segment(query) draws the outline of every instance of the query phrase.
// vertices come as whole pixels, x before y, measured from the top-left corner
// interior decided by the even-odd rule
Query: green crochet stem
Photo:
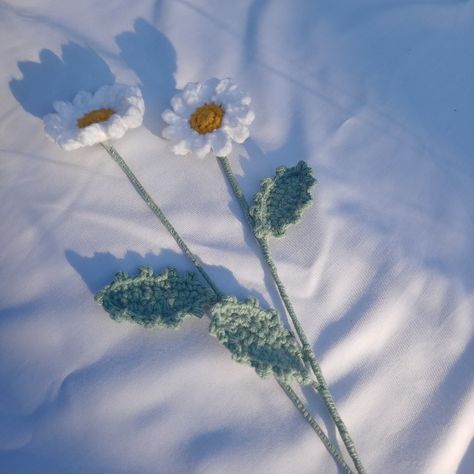
[[[159,207],[154,201],[144,188],[140,182],[117,151],[114,147],[108,144],[101,143],[102,147],[104,148],[120,167],[126,175],[133,186],[140,196],[158,218],[174,239],[183,252],[192,262],[206,282],[215,293],[219,299],[223,296],[216,287],[211,278],[204,269],[196,256],[191,251]]]
[[[299,410],[302,415],[312,427],[315,432],[316,432],[327,449],[336,461],[339,462],[346,473],[351,473],[353,472],[344,460],[338,450],[334,448],[334,446],[322,430],[316,421],[311,415],[299,398],[289,385],[286,384],[279,380],[277,380],[280,386],[291,400],[296,408]]]
[[[159,207],[147,192],[138,179],[114,147],[106,143],[101,143],[101,145],[121,168],[135,189],[148,206],[168,231],[183,252],[192,262],[209,286],[215,293],[219,300],[223,298],[223,294],[218,289],[211,278],[204,269],[197,258],[191,251]],[[309,413],[302,401],[288,385],[280,383],[277,379],[281,387],[313,429],[319,437],[329,452],[347,473],[351,474],[352,472],[344,460],[341,453],[332,444],[316,421]]]
[[[318,392],[321,396],[340,434],[346,448],[354,463],[359,474],[365,474],[365,469],[363,466],[352,439],[350,436],[346,426],[340,416],[319,364],[304,331],[297,317],[296,313],[288,295],[285,286],[280,278],[269,248],[267,238],[258,238],[253,231],[253,223],[249,211],[249,206],[241,188],[233,172],[229,161],[227,157],[217,157],[218,161],[225,176],[232,189],[235,196],[239,203],[245,218],[255,238],[261,249],[265,261],[268,266],[281,298],[302,345],[303,354],[310,366],[318,382],[316,387]]]

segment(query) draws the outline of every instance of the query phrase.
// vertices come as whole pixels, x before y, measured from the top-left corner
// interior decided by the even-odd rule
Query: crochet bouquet
[[[127,320],[149,328],[179,328],[185,317],[210,318],[209,333],[228,349],[235,361],[252,366],[260,377],[272,376],[320,438],[329,452],[346,473],[353,472],[341,453],[328,438],[291,386],[297,384],[310,387],[321,397],[338,430],[358,474],[365,472],[353,442],[338,412],[316,357],[301,325],[273,260],[269,244],[272,238],[284,236],[290,227],[301,218],[304,210],[312,202],[311,191],[315,181],[311,170],[303,160],[289,168],[278,167],[273,177],[264,179],[250,203],[246,199],[234,174],[228,157],[234,143],[243,143],[249,136],[249,127],[254,119],[250,97],[242,92],[231,79],[211,79],[203,83],[190,83],[171,100],[171,108],[164,111],[162,116],[167,125],[163,131],[163,137],[171,141],[173,152],[179,155],[192,155],[205,160],[214,155],[241,208],[244,221],[254,235],[263,260],[268,267],[287,313],[293,325],[294,332],[284,326],[278,313],[274,309],[261,307],[255,298],[240,300],[233,296],[224,295],[206,271],[205,266],[189,248],[160,208],[144,188],[114,147],[107,140],[121,138],[128,129],[140,126],[143,120],[144,104],[139,88],[120,85],[104,86],[94,93],[79,92],[71,103],[57,102],[53,104],[56,113],[44,117],[46,134],[67,151],[99,143],[118,164],[138,193],[172,236],[186,257],[190,259],[197,271],[181,274],[171,266],[159,272],[147,267],[139,268],[137,275],[117,274],[114,280],[96,295],[96,300],[115,321]]]

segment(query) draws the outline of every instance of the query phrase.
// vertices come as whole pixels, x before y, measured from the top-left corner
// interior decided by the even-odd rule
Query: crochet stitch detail
[[[130,320],[147,328],[160,327],[178,328],[186,316],[192,316],[202,317],[208,307],[216,301],[216,295],[211,289],[204,286],[196,279],[196,275],[191,272],[179,275],[175,269],[170,267],[160,274],[155,274],[150,267],[141,267],[137,276],[132,277],[122,272],[118,273],[112,282],[96,294],[95,299],[109,314],[111,318],[117,321]]]
[[[189,121],[191,128],[200,134],[204,134],[212,132],[221,127],[224,114],[224,110],[221,105],[213,103],[206,103],[195,110],[191,116]]]
[[[284,235],[288,226],[300,220],[303,210],[311,204],[312,199],[310,191],[316,181],[312,174],[312,170],[304,161],[300,161],[296,166],[288,168],[281,166],[277,168],[275,177],[261,180],[261,189],[254,197],[255,205],[248,210],[253,221],[255,236],[260,239],[269,236],[279,237]]]
[[[264,377],[274,374],[278,379],[286,383],[290,382],[292,378],[305,385],[311,381],[304,366],[301,351],[294,337],[282,324],[276,311],[272,309],[266,310],[262,309],[255,298],[249,298],[241,302],[234,297],[226,297],[211,308],[211,315],[210,334],[214,335],[232,354],[232,358],[238,362],[250,365],[254,368],[259,376]]]
[[[90,125],[106,121],[113,115],[116,114],[114,110],[110,108],[100,108],[102,109],[97,109],[89,112],[84,115],[77,120],[77,126],[80,128],[84,128]]]

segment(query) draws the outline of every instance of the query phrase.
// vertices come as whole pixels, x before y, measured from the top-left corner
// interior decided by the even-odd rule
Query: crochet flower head
[[[251,98],[238,89],[235,83],[230,78],[219,80],[214,78],[202,83],[188,83],[183,90],[172,98],[171,103],[172,110],[168,109],[162,113],[163,120],[170,126],[165,127],[162,133],[163,137],[174,142],[173,152],[178,155],[185,155],[191,152],[201,158],[205,157],[211,151],[217,156],[226,156],[232,151],[232,142],[243,143],[249,136],[249,126],[256,117],[250,107]]]
[[[118,84],[101,86],[95,93],[80,91],[74,98],[72,103],[59,101],[52,104],[56,112],[44,116],[44,122],[46,135],[64,149],[69,151],[103,142],[109,139],[121,138],[129,128],[136,128],[142,124],[144,111],[144,103],[139,87]]]

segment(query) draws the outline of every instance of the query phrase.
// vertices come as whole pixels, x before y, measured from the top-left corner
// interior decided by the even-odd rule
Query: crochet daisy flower
[[[183,90],[172,98],[171,103],[172,110],[168,109],[163,112],[162,118],[169,126],[165,127],[162,133],[163,137],[174,142],[172,149],[176,155],[185,155],[191,152],[201,158],[205,157],[211,151],[217,156],[226,156],[232,151],[232,142],[243,143],[249,136],[249,126],[256,117],[250,107],[251,98],[238,89],[236,84],[229,78],[220,80],[214,78],[202,83],[188,83]]]
[[[56,113],[47,114],[44,118],[45,132],[48,137],[64,149],[70,151],[85,146],[89,146],[103,142],[109,139],[121,138],[128,129],[138,127],[142,124],[144,111],[144,103],[139,87],[118,84],[101,86],[95,93],[80,91],[74,98],[72,103],[59,101],[52,103]]]

